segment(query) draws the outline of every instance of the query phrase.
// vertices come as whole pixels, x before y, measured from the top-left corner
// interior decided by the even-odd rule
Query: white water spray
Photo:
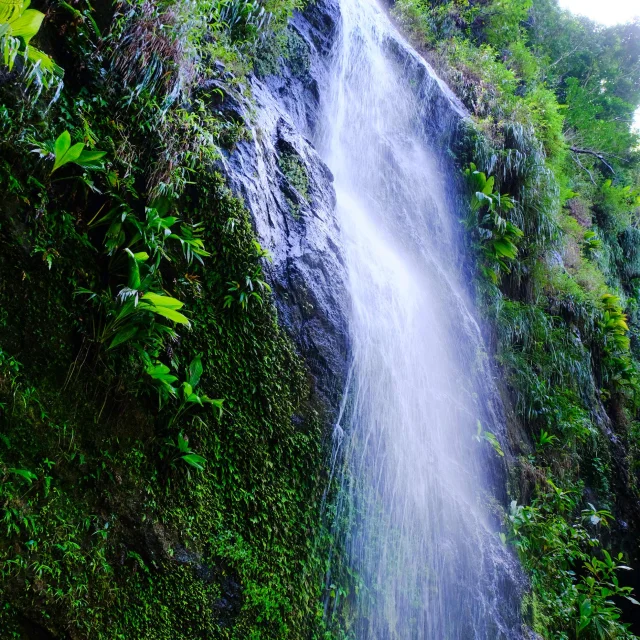
[[[484,462],[497,454],[476,432],[500,430],[487,407],[477,376],[489,376],[480,334],[461,282],[459,224],[447,193],[448,184],[442,164],[426,142],[418,99],[389,53],[388,41],[400,38],[374,0],[341,0],[342,30],[335,53],[333,86],[326,107],[324,157],[334,174],[340,221],[344,235],[351,301],[350,333],[354,357],[335,445],[340,447],[338,512],[348,520],[343,542],[348,562],[363,584],[355,599],[356,637],[361,640],[492,640],[519,637],[513,560],[501,543],[489,513],[489,477]]]

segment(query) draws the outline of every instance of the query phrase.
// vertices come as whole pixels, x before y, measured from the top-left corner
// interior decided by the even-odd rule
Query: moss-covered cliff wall
[[[346,345],[325,329],[342,321],[315,311],[340,306],[339,294],[320,300],[308,283],[321,276],[340,288],[330,226],[320,215],[311,235],[305,217],[331,207],[330,177],[304,137],[312,116],[294,108],[301,122],[274,125],[277,135],[270,149],[257,112],[269,97],[252,95],[252,74],[272,79],[273,92],[285,94],[306,72],[309,54],[299,33],[285,27],[293,11],[304,7],[293,0],[123,0],[94,7],[88,0],[34,0],[33,6],[0,0],[0,314],[0,636],[10,638],[341,638],[356,577],[338,573],[323,595],[327,540],[318,516],[326,481],[326,428],[338,398]],[[466,196],[469,267],[503,385],[511,441],[491,444],[509,467],[511,507],[504,510],[504,542],[515,547],[532,582],[522,617],[543,638],[633,638],[640,630],[631,588],[640,582],[638,464],[640,323],[638,206],[640,154],[631,121],[640,101],[640,37],[637,24],[606,29],[562,12],[553,1],[432,2],[397,0],[391,13],[472,114],[451,145]],[[234,162],[251,166],[253,149],[269,154],[283,220],[252,220],[239,196],[258,202],[262,183],[234,172]],[[256,229],[278,249],[278,232],[315,238],[291,251],[325,254],[329,270],[310,258],[296,266],[287,252],[270,257],[257,240]],[[325,57],[336,17],[315,10],[308,35]],[[318,88],[311,78],[282,99],[318,102]],[[325,629],[321,596],[338,605],[330,633]],[[333,383],[321,379],[322,370],[336,373]],[[269,281],[278,286],[276,308]],[[282,324],[296,334],[299,350]]]
[[[249,96],[245,79],[266,32],[274,33],[271,56],[277,59],[286,53],[280,33],[294,7],[294,2],[120,2],[95,8],[82,2],[34,2],[31,8],[0,4],[0,21],[12,27],[3,37],[10,55],[0,67],[0,189],[0,497],[2,524],[0,531],[0,636],[10,638],[303,638],[321,634],[320,593],[322,565],[316,521],[322,489],[323,405],[313,394],[313,383],[290,340],[279,326],[263,269],[267,255],[256,239],[247,212],[217,172],[219,156],[247,134],[242,124],[216,107],[228,91]],[[41,16],[31,10],[45,13],[44,22],[27,50],[23,24]]]

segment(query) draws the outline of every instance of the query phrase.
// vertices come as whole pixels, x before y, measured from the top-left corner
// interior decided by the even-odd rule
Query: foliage
[[[279,159],[279,167],[286,178],[289,182],[306,201],[309,197],[308,188],[309,190],[309,179],[303,162],[298,156],[292,153],[283,153]]]
[[[48,85],[52,83],[55,76],[61,75],[62,71],[49,56],[32,46],[30,42],[38,33],[45,16],[42,12],[29,8],[30,0],[4,0],[0,7],[0,47],[3,53],[2,63],[11,71],[14,67],[18,54],[34,67],[29,73],[34,74],[45,73],[38,76]]]
[[[533,581],[527,609],[535,630],[544,638],[636,638],[624,620],[629,614],[622,601],[632,597],[629,585],[638,579],[625,577],[628,567],[613,549],[638,538],[637,523],[630,532],[619,527],[618,520],[638,522],[636,512],[625,500],[638,500],[637,463],[638,380],[635,344],[638,276],[637,225],[639,173],[638,136],[630,125],[640,102],[640,23],[605,28],[561,10],[556,0],[492,0],[485,2],[397,0],[393,12],[436,67],[473,115],[473,124],[464,126],[453,149],[470,189],[467,234],[474,259],[476,289],[508,388],[504,401],[516,411],[509,427],[520,460],[512,469],[512,493],[522,504],[513,503],[509,520],[511,539]],[[634,550],[629,563],[636,571],[640,559]],[[523,429],[530,442],[521,442]],[[605,505],[597,511],[591,503]]]
[[[188,438],[179,433],[176,444],[171,441],[168,442],[173,445],[178,449],[179,455],[174,459],[174,463],[179,460],[199,471],[203,471],[206,463],[206,459],[192,451],[189,446]]]
[[[497,437],[492,433],[488,431],[483,430],[482,425],[478,420],[477,427],[477,432],[475,436],[476,441],[479,442],[485,441],[490,445],[498,456],[504,457],[504,452]]]
[[[468,222],[468,227],[477,229],[486,263],[483,269],[493,282],[497,282],[500,272],[510,273],[509,263],[517,257],[518,249],[517,244],[523,235],[522,231],[507,218],[514,207],[513,200],[507,195],[502,195],[498,192],[494,192],[495,177],[489,177],[477,170],[475,165],[471,163],[465,174],[472,189],[471,210],[475,217]]]
[[[323,551],[310,536],[320,500],[322,418],[311,399],[308,377],[289,339],[279,327],[262,266],[268,255],[256,240],[245,208],[229,191],[214,167],[222,148],[242,136],[243,126],[214,109],[199,84],[214,78],[221,99],[238,88],[264,35],[282,28],[296,2],[284,0],[255,3],[197,1],[186,3],[139,1],[92,7],[84,1],[51,4],[37,37],[50,56],[65,67],[65,82],[40,85],[41,94],[26,91],[34,50],[21,39],[12,75],[2,75],[0,164],[0,430],[0,578],[4,589],[0,623],[6,637],[21,637],[24,623],[50,635],[99,638],[299,638],[325,635],[319,609]]]
[[[217,0],[213,4],[213,21],[224,26],[233,40],[245,40],[250,39],[263,32],[269,25],[274,17],[258,2],[242,2],[238,0]]]
[[[69,163],[73,163],[84,168],[94,169],[98,169],[102,167],[101,159],[106,155],[106,152],[96,151],[84,151],[85,143],[77,143],[71,146],[71,137],[68,131],[64,131],[54,142],[45,143],[44,148],[37,148],[34,151],[45,157],[49,155],[53,156],[54,164],[51,173],[55,172],[59,168]]]
[[[92,6],[87,1],[48,3],[47,19],[26,3],[3,0],[1,5],[0,210],[0,568],[4,599],[0,622],[7,637],[20,637],[24,620],[58,636],[109,638],[326,638],[319,606],[326,531],[311,538],[321,497],[322,417],[314,404],[305,370],[277,322],[263,265],[268,255],[257,242],[242,203],[232,196],[215,170],[220,154],[246,135],[244,126],[210,105],[245,89],[247,72],[277,73],[282,59],[297,60],[291,72],[304,75],[309,53],[285,25],[297,1],[137,0]],[[634,637],[623,622],[627,566],[613,549],[637,533],[638,428],[637,359],[640,355],[640,253],[638,249],[638,142],[629,122],[640,100],[638,23],[603,28],[563,12],[553,0],[437,1],[397,0],[394,11],[473,114],[474,125],[461,132],[453,150],[470,184],[469,238],[476,260],[475,282],[505,381],[505,400],[514,410],[512,433],[528,433],[529,443],[518,440],[512,488],[517,501],[509,515],[510,538],[532,578],[531,617],[544,638]],[[282,179],[308,200],[308,178],[298,157],[281,154]],[[477,436],[508,460],[512,455],[480,427]],[[348,600],[337,577],[329,592]]]
[[[533,615],[534,630],[549,638],[634,638],[627,625],[620,621],[619,599],[623,597],[635,605],[640,605],[631,595],[631,587],[621,585],[617,572],[631,570],[623,562],[622,553],[614,560],[606,549],[601,549],[594,530],[607,526],[613,515],[607,510],[598,510],[591,504],[576,515],[578,490],[560,490],[552,481],[547,480],[548,489],[529,506],[520,506],[513,500],[508,518],[511,538],[525,565],[531,573],[536,597]]]

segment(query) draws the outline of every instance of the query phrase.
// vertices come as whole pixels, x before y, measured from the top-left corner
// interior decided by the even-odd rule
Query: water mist
[[[347,562],[363,584],[355,598],[357,639],[380,640],[425,640],[518,638],[517,603],[513,577],[518,567],[498,536],[496,518],[490,514],[491,480],[487,471],[489,457],[499,455],[477,434],[503,430],[485,402],[490,375],[480,334],[461,272],[461,226],[449,191],[452,183],[440,149],[429,148],[416,87],[408,84],[392,54],[392,43],[400,39],[383,10],[372,0],[341,0],[342,26],[333,57],[333,79],[325,103],[325,123],[319,147],[334,176],[348,272],[352,361],[343,409],[334,434],[339,519],[348,523],[341,532]]]

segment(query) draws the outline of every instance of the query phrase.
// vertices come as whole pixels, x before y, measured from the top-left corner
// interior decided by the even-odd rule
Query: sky
[[[636,16],[640,16],[640,0],[559,0],[559,5],[575,13],[586,16],[597,22],[608,25],[612,25],[632,20]]]
[[[638,15],[640,18],[640,0],[559,0],[560,6],[574,13],[586,16],[591,19],[606,25],[612,25],[629,21]],[[635,120],[635,125],[640,131],[640,109],[637,110]]]

